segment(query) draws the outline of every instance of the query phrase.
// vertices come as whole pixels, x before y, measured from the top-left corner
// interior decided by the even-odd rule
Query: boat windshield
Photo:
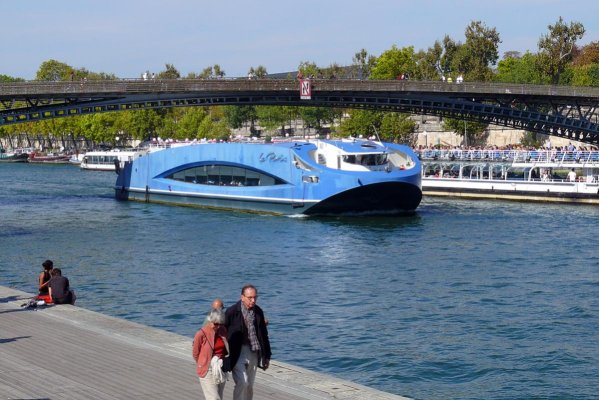
[[[343,155],[343,160],[345,163],[352,164],[370,166],[385,165],[388,161],[388,155],[386,154],[376,153],[378,154],[351,154]]]

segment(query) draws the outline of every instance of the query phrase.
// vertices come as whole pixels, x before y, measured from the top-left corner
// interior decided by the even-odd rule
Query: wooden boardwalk
[[[32,295],[0,285],[0,399],[72,400],[77,399],[111,400],[116,399],[203,399],[191,354],[191,338],[152,328],[73,306],[50,306],[32,310],[20,306]],[[270,369],[257,373],[254,399],[392,399],[397,400],[405,398],[272,360]],[[233,379],[226,384],[225,399],[232,399]]]

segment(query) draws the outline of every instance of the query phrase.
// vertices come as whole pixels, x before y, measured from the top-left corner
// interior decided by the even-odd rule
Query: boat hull
[[[397,214],[415,211],[422,199],[420,166],[416,160],[409,169],[401,168],[363,172],[345,171],[324,167],[311,158],[310,153],[316,151],[315,144],[309,144],[290,146],[251,144],[206,144],[173,149],[167,149],[145,155],[125,164],[119,173],[115,187],[116,199],[181,205],[290,215],[294,214],[317,215],[350,214]],[[215,164],[237,171],[245,170],[248,175],[259,174],[262,179],[277,182],[269,185],[251,185],[248,178],[247,184],[232,184],[239,176],[229,176],[227,182],[207,184],[198,184],[202,178],[212,179],[209,171],[203,178],[198,171],[211,170]],[[179,181],[173,178],[180,174]],[[191,174],[184,171],[196,171]]]
[[[310,215],[349,214],[367,214],[371,213],[380,214],[394,214],[410,212],[414,211],[418,206],[422,198],[422,193],[418,186],[409,183],[399,182],[384,182],[361,186],[342,192],[324,200],[314,205],[303,213]]]
[[[422,192],[418,187],[412,184],[399,182],[387,182],[362,186],[337,194],[321,201],[295,199],[280,199],[222,196],[211,194],[185,193],[151,190],[144,191],[115,188],[116,198],[120,200],[131,200],[135,201],[234,210],[238,210],[289,215],[297,214],[314,215],[363,214],[400,214],[413,212],[418,206],[422,198]]]
[[[498,199],[527,201],[599,204],[599,185],[595,183],[575,182],[537,182],[509,180],[467,180],[423,178],[423,191],[426,196],[434,196],[459,197],[465,198]]]
[[[2,157],[0,157],[0,162],[15,163],[20,163],[18,162],[24,163],[28,161],[28,154],[20,154],[18,155],[14,155]]]

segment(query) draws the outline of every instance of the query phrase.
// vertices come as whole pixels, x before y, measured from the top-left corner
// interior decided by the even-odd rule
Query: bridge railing
[[[33,81],[0,83],[0,98],[9,98],[39,95],[83,94],[192,92],[197,91],[222,91],[227,92],[261,90],[284,91],[299,91],[298,81],[294,79],[239,79],[141,79],[72,81]],[[580,97],[599,99],[599,88],[550,85],[538,85],[483,82],[448,83],[439,81],[392,80],[313,79],[312,80],[313,92],[324,91],[345,92],[404,92],[452,94],[459,97],[471,95],[486,95],[490,94],[516,96],[521,95],[533,95],[563,97]]]

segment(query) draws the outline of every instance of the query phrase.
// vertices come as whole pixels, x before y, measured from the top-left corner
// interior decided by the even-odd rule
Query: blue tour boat
[[[422,198],[421,165],[416,154],[408,146],[366,140],[345,139],[341,140],[319,140],[270,143],[201,143],[149,152],[117,168],[118,177],[114,188],[117,199],[242,210],[280,214],[326,215],[343,214],[389,214],[411,212],[417,208]]]

